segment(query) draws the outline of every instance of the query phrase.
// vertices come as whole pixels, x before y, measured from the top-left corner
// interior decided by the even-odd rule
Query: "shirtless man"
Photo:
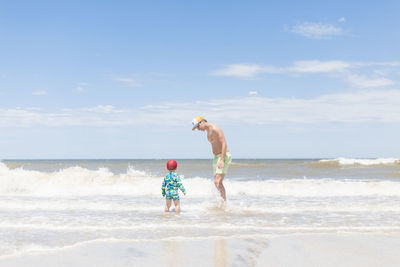
[[[222,129],[218,125],[207,122],[204,118],[200,116],[196,116],[192,122],[193,127],[192,130],[195,130],[196,128],[201,131],[207,131],[207,137],[212,146],[212,150],[214,155],[213,165],[214,173],[214,182],[216,187],[219,191],[222,197],[226,202],[226,194],[225,189],[223,184],[223,180],[227,172],[229,165],[231,162],[231,155],[228,149],[227,145]]]

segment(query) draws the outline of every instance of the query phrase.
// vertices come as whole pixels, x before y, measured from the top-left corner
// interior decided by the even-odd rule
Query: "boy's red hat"
[[[174,160],[169,160],[167,163],[167,169],[169,170],[173,170],[177,168],[177,162]]]

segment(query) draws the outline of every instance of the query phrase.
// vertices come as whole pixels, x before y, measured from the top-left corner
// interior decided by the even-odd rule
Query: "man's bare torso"
[[[223,132],[217,125],[211,123],[212,127],[210,127],[207,133],[207,137],[212,146],[212,150],[214,155],[217,155],[222,153],[222,147],[223,143],[221,142],[226,142],[225,139]]]

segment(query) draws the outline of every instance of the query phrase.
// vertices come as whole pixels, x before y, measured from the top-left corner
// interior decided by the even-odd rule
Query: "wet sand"
[[[36,266],[48,267],[53,266],[63,267],[86,266],[104,267],[109,266],[209,266],[280,266],[288,267],[293,266],[346,266],[357,267],[380,266],[391,267],[400,266],[400,258],[397,254],[400,250],[400,234],[302,234],[298,235],[271,237],[212,238],[151,240],[131,241],[104,240],[85,242],[72,246],[59,249],[53,249],[38,251],[0,259],[0,266],[11,266],[15,267]]]

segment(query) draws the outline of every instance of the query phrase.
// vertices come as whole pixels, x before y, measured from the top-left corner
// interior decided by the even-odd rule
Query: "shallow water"
[[[5,160],[0,163],[0,256],[4,256],[73,245],[81,242],[105,239],[126,240],[159,240],[172,237],[191,238],[208,238],[215,237],[238,238],[309,233],[400,233],[400,165],[398,159],[382,159],[366,160],[346,159],[324,160],[317,159],[305,160],[234,160],[225,181],[228,203],[222,203],[214,186],[212,177],[211,160],[178,160],[178,171],[188,192],[187,196],[181,196],[182,214],[163,213],[165,200],[161,197],[161,185],[165,170],[165,160],[27,160],[23,161]]]

